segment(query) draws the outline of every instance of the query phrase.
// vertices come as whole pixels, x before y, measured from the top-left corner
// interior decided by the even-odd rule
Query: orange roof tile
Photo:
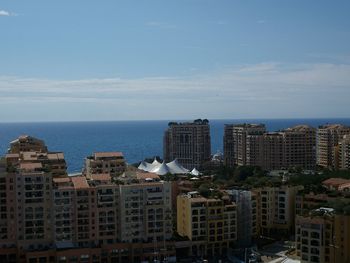
[[[350,183],[350,180],[349,179],[337,178],[330,178],[326,180],[321,183],[328,186],[339,186],[343,184]]]
[[[72,177],[72,179],[71,179],[73,183],[74,187],[74,188],[79,189],[89,188],[89,186],[85,177],[81,176],[77,177]]]

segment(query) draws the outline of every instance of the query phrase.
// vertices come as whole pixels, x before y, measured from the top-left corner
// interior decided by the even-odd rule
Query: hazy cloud
[[[37,111],[33,119],[49,118],[50,113],[59,107],[62,112],[62,119],[68,118],[88,120],[92,112],[97,116],[101,116],[105,119],[185,119],[197,116],[212,118],[284,117],[341,117],[348,113],[348,98],[350,98],[350,64],[286,64],[271,62],[230,68],[208,74],[194,74],[189,77],[165,77],[132,79],[110,78],[103,79],[57,80],[0,76],[0,121],[21,117],[11,115],[10,107],[28,107],[24,110],[29,111],[36,107],[43,108],[42,116],[38,116]]]
[[[17,14],[9,12],[4,10],[0,10],[0,16],[16,16]]]
[[[150,27],[154,27],[162,29],[175,29],[178,27],[175,25],[164,22],[154,21],[149,21],[151,22],[147,22],[146,25]]]

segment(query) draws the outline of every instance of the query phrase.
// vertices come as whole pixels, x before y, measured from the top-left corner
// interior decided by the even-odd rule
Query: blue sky
[[[234,1],[191,0],[91,1],[0,1],[0,121],[129,120],[153,119],[230,118],[290,118],[313,117],[349,117],[350,81],[350,1],[295,0],[291,1]]]

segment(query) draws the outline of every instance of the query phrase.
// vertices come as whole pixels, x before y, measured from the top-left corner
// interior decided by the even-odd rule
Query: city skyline
[[[202,116],[213,119],[256,118],[299,118],[348,117],[347,99],[350,95],[350,42],[348,10],[350,5],[347,1],[330,2],[326,1],[311,2],[297,1],[280,3],[273,1],[258,2],[223,1],[219,4],[211,1],[179,1],[173,2],[151,1],[106,1],[102,4],[93,3],[61,1],[57,3],[38,1],[34,3],[0,3],[0,29],[2,33],[0,50],[0,122],[17,121],[63,121],[193,119]]]

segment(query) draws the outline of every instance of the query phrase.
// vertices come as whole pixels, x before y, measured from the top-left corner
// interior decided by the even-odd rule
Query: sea
[[[81,172],[83,166],[84,158],[98,151],[122,151],[129,164],[135,163],[151,157],[158,156],[162,157],[163,153],[163,135],[168,125],[169,121],[163,120],[161,121],[129,121],[83,122],[60,122],[16,123],[0,123],[0,155],[2,156],[7,152],[10,142],[19,136],[25,134],[36,137],[45,141],[50,151],[64,151],[69,173]],[[223,152],[223,133],[225,124],[250,123],[264,123],[269,131],[276,131],[300,124],[307,124],[314,127],[329,123],[338,123],[346,125],[350,125],[350,118],[332,119],[244,119],[222,120],[209,120],[211,132],[212,153]]]

